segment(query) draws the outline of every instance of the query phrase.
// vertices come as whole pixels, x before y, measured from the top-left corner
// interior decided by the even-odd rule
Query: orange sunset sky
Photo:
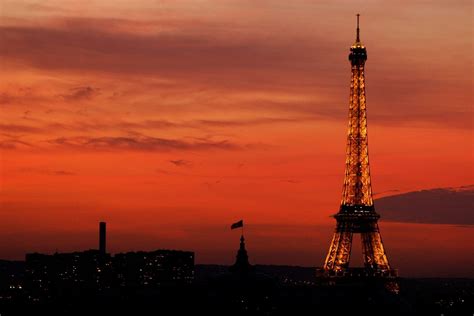
[[[23,259],[26,252],[74,251],[96,247],[98,220],[108,221],[108,247],[111,252],[173,248],[196,251],[196,263],[232,263],[240,234],[228,228],[232,222],[244,218],[251,263],[322,266],[336,221],[329,216],[338,210],[342,188],[350,79],[349,48],[355,38],[355,13],[361,12],[361,39],[367,48],[366,81],[372,181],[375,198],[437,188],[456,188],[473,185],[473,81],[472,1],[363,1],[147,0],[125,1],[1,0],[0,13],[0,259]],[[474,226],[439,222],[414,223],[409,220],[384,220],[382,208],[381,233],[392,265],[405,276],[474,276]],[[419,211],[431,212],[420,202]]]

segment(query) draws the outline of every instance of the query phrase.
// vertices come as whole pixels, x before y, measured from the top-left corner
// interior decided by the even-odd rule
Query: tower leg
[[[365,232],[361,234],[362,244],[363,248],[364,264],[366,268],[377,269],[389,270],[390,268],[386,254],[383,246],[381,237],[380,233],[377,228],[377,231],[371,232]]]
[[[342,270],[348,267],[349,263],[353,236],[352,232],[343,231],[341,232],[335,232],[330,247],[329,252],[326,259],[324,267],[325,270],[337,272]]]

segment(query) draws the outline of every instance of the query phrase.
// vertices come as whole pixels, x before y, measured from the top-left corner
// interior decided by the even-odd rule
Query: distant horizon
[[[136,236],[138,241],[142,240],[146,246],[141,248],[139,246],[128,248],[117,246],[115,241],[107,237],[107,243],[112,246],[112,251],[107,247],[107,253],[114,255],[120,253],[145,251],[164,250],[193,251],[195,255],[197,265],[208,265],[231,266],[234,262],[240,236],[240,230],[236,232],[230,231],[228,224],[218,226],[228,231],[232,236],[234,240],[229,249],[224,249],[220,248],[222,260],[209,261],[209,260],[200,261],[199,251],[191,248],[182,248],[160,246],[159,240],[155,247],[149,236]],[[250,263],[254,265],[265,265],[284,266],[308,268],[316,268],[321,266],[327,251],[327,248],[317,249],[312,249],[321,255],[321,264],[313,264],[305,262],[277,261],[267,261],[264,259],[261,263],[253,258],[266,258],[266,255],[255,253],[261,247],[255,247],[257,242],[255,233],[263,224],[245,223],[247,233],[245,233]],[[26,253],[42,253],[46,254],[79,252],[99,249],[98,226],[99,222],[97,221],[95,230],[82,231],[81,237],[87,237],[87,241],[95,243],[83,248],[73,248],[69,245],[64,248],[47,248],[40,247],[35,250],[25,252],[22,257],[4,258],[0,258],[2,260],[24,261]],[[461,278],[474,278],[474,274],[470,267],[466,270],[459,269],[445,273],[439,271],[434,273],[427,271],[420,273],[421,268],[408,270],[403,269],[401,270],[397,267],[401,277],[416,278],[432,277]],[[325,225],[322,227],[309,224],[304,226],[294,227],[288,226],[287,230],[292,228],[296,230],[303,228],[310,230],[320,228],[324,228],[327,234],[330,236],[334,228],[331,224]],[[416,229],[424,226],[424,228],[432,228],[433,224],[413,223],[411,229]],[[385,230],[385,224],[392,224],[396,227],[401,225],[405,226],[407,223],[397,222],[386,222],[382,220],[381,225]],[[113,225],[107,222],[108,235],[117,236],[116,232],[113,231]],[[357,265],[350,265],[353,267],[362,267],[362,263],[361,258],[354,258]],[[466,225],[461,228],[468,230],[474,229],[473,225]],[[446,225],[449,232],[449,226],[458,226],[456,225],[437,224],[439,229]],[[361,251],[358,249],[353,250],[353,254],[361,256]],[[399,258],[395,257],[393,261],[397,264],[401,264]],[[62,237],[68,237],[63,232]],[[126,235],[121,238],[127,238]],[[324,241],[319,243],[323,245]]]

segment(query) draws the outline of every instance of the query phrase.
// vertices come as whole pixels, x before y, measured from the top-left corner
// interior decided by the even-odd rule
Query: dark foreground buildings
[[[65,253],[56,253],[51,255],[35,253],[26,255],[24,281],[24,286],[31,301],[43,301],[63,296],[81,296],[84,292],[100,294],[110,293],[123,289],[138,289],[147,288],[152,289],[167,286],[177,286],[191,284],[194,278],[194,253],[189,251],[167,250],[145,251],[121,253],[112,256],[106,252],[106,224],[102,221],[99,227],[99,250],[89,250],[81,252]]]
[[[0,261],[0,312],[1,316],[24,315],[208,315],[276,315],[280,316],[296,315],[373,315],[414,316],[420,315],[447,316],[462,315],[471,316],[474,311],[474,279],[399,279],[400,293],[396,294],[375,282],[351,282],[349,278],[345,283],[336,286],[316,282],[313,268],[251,265],[243,237],[236,256],[235,264],[229,267],[213,265],[199,265],[194,267],[194,257],[192,252],[161,250],[150,252],[131,252],[111,256],[95,250],[65,254],[44,255],[40,254],[29,254],[26,262]]]
[[[118,281],[120,287],[135,288],[139,288],[143,287],[154,288],[162,286],[170,286],[191,284],[194,279],[194,253],[186,251],[168,250],[155,250],[157,251],[145,252],[143,251],[122,253],[118,254],[113,257],[112,263],[114,274]]]
[[[25,289],[29,291],[33,299],[43,299],[74,292],[87,291],[103,292],[115,288],[152,288],[185,284],[191,284],[194,278],[194,253],[185,251],[169,250],[159,250],[148,252],[137,252],[119,253],[114,256],[104,254],[97,250],[89,250],[84,252],[64,253],[58,253],[51,255],[39,254],[35,253],[26,255],[25,285]]]
[[[84,252],[64,253],[57,253],[50,255],[35,253],[26,255],[25,266],[25,289],[33,301],[41,301],[62,295],[79,295],[83,291],[99,291],[111,287],[113,280],[111,255],[104,255],[97,250],[89,250]]]

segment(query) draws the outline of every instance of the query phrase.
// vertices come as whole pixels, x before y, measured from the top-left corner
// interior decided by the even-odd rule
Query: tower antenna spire
[[[360,14],[359,13],[355,16],[357,16],[357,33],[356,42],[360,42],[360,36],[359,21]]]

